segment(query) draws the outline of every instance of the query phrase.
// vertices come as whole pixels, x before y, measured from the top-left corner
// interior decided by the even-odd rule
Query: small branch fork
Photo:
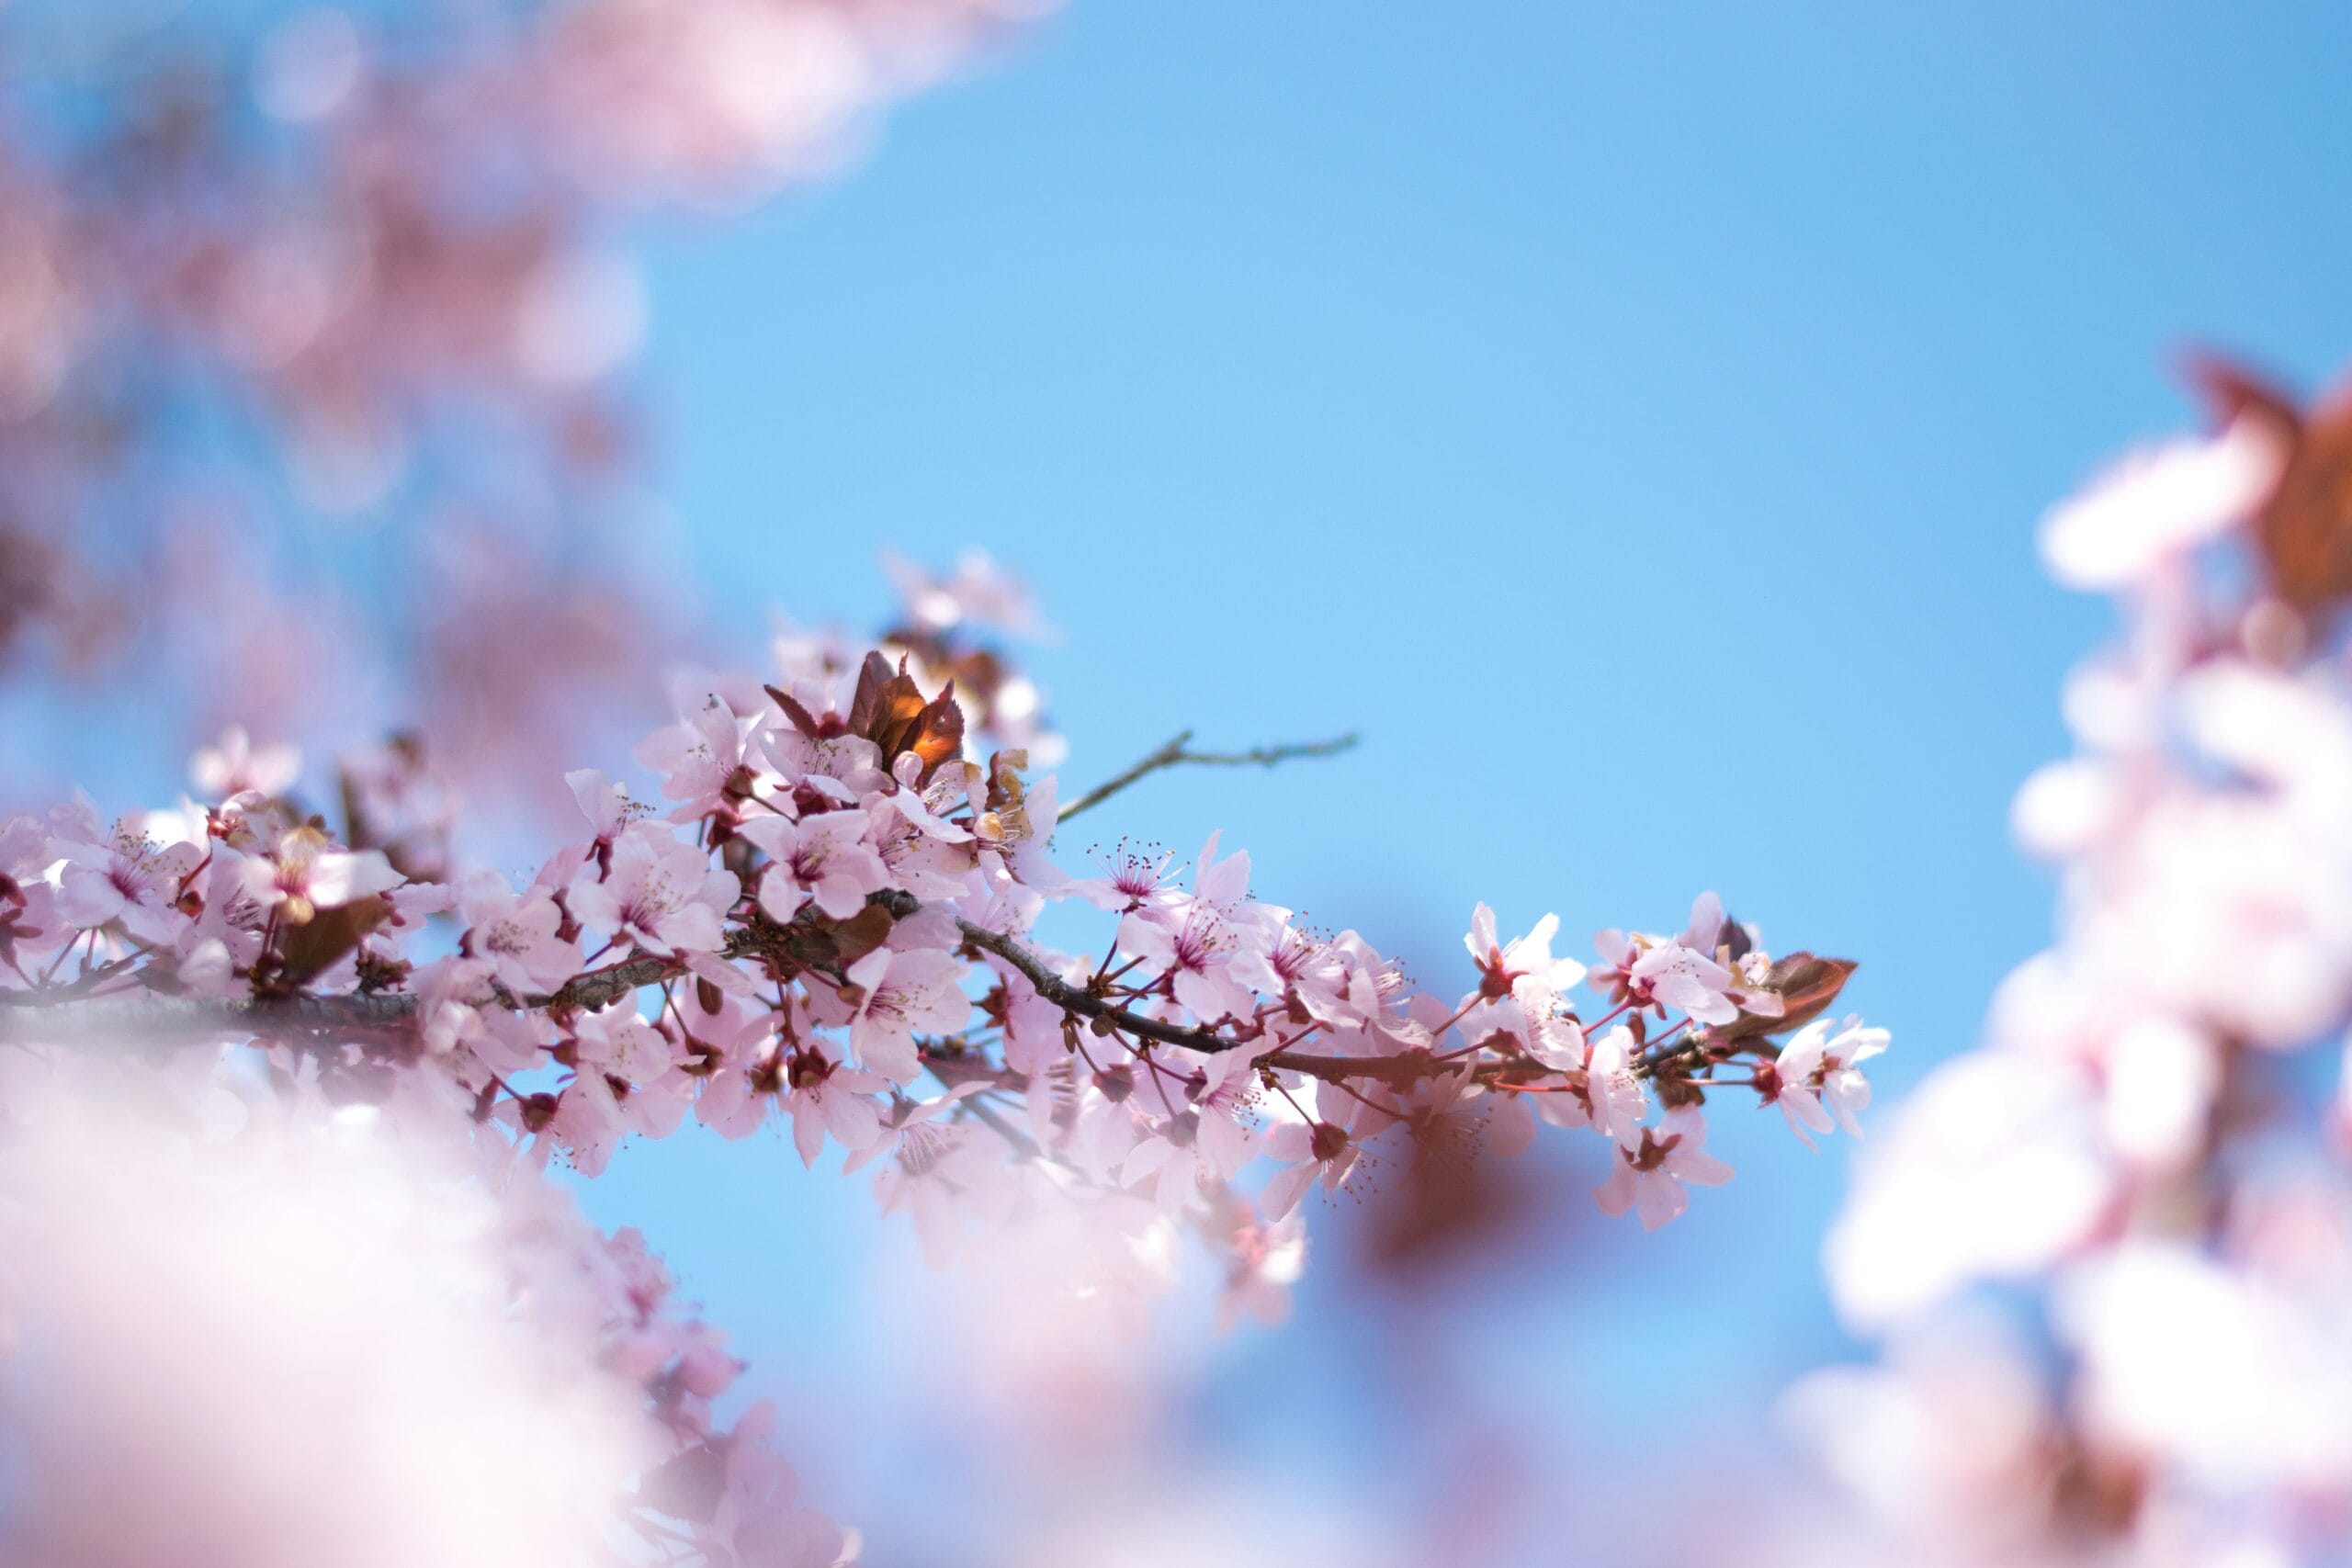
[[[1352,731],[1321,740],[1261,747],[1238,752],[1199,752],[1186,750],[1193,732],[1186,728],[1118,774],[1090,790],[1059,809],[1057,822],[1066,822],[1157,771],[1184,765],[1272,767],[1287,761],[1339,755],[1355,747],[1359,735]]]

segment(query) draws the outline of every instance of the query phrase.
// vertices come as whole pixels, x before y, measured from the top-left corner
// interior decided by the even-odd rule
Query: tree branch
[[[414,993],[203,999],[163,995],[91,998],[64,994],[41,1006],[32,994],[16,993],[25,1004],[0,1010],[0,1042],[57,1041],[76,1036],[175,1040],[277,1034],[300,1037],[410,1037],[419,1019],[421,1000]],[[1064,979],[1024,946],[1006,934],[958,916],[956,922],[967,945],[1001,958],[1064,1013],[1091,1021],[1101,1031],[1209,1054],[1265,1049],[1254,1062],[1328,1080],[1371,1079],[1402,1087],[1453,1067],[1426,1048],[1361,1057],[1293,1050],[1262,1033],[1244,1035],[1166,1021],[1114,1003],[1109,998]],[[684,961],[673,956],[642,955],[576,977],[551,994],[515,998],[499,988],[497,1004],[523,1010],[603,1008],[635,991],[687,974]],[[1713,1042],[1698,1034],[1633,1064],[1634,1076],[1650,1078],[1674,1061],[1702,1056]],[[759,931],[748,928],[732,931],[720,953],[729,960],[753,954],[768,945]],[[924,908],[912,895],[892,889],[872,898],[895,919],[906,919]],[[1490,1073],[1527,1064],[1488,1061],[1478,1068]],[[958,1065],[940,1064],[954,1077]]]
[[[1193,731],[1183,730],[1115,776],[1082,795],[1059,810],[1057,822],[1067,821],[1154,772],[1180,765],[1238,766],[1254,764],[1270,767],[1289,760],[1330,756],[1346,751],[1357,744],[1360,737],[1353,731],[1322,740],[1261,747],[1239,752],[1195,752],[1185,750]]]
[[[1222,1052],[1245,1043],[1204,1028],[1179,1026],[1118,1007],[1103,997],[1061,979],[1027,950],[1001,933],[958,917],[956,922],[967,943],[1001,957],[1027,978],[1039,994],[1069,1013],[1092,1020],[1151,1041],[1207,1052]]]

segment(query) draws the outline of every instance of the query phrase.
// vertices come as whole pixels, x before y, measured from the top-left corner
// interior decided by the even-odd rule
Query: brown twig
[[[1237,766],[1252,765],[1273,766],[1286,761],[1336,755],[1356,746],[1360,737],[1353,731],[1322,740],[1261,747],[1239,752],[1197,752],[1185,750],[1193,733],[1189,728],[1178,734],[1115,776],[1077,797],[1057,812],[1057,822],[1066,821],[1157,771],[1182,765]]]

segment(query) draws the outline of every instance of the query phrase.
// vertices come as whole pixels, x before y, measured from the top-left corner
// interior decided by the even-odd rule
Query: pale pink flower
[[[581,1013],[571,1025],[577,1056],[584,1070],[591,1066],[630,1085],[652,1084],[669,1072],[677,1060],[674,1043],[637,1012],[633,1000],[625,999],[607,1008]]]
[[[254,748],[243,727],[230,726],[214,745],[199,749],[191,760],[191,781],[207,800],[218,802],[248,792],[272,796],[282,795],[300,777],[300,749],[286,742]]]
[[[243,863],[246,891],[266,908],[277,908],[288,924],[305,924],[318,910],[339,908],[395,887],[404,880],[380,851],[348,852],[327,847],[330,841],[315,829],[304,828],[284,834],[269,854],[248,856]]]
[[[1808,1023],[1792,1035],[1773,1065],[1773,1102],[1778,1104],[1793,1132],[1810,1147],[1813,1133],[1828,1134],[1835,1119],[1851,1136],[1861,1136],[1857,1113],[1870,1102],[1871,1089],[1859,1065],[1884,1052],[1890,1041],[1888,1031],[1861,1028],[1858,1018],[1849,1017],[1839,1025],[1824,1017]]]
[[[885,1213],[910,1210],[926,1258],[936,1267],[952,1261],[961,1250],[970,1224],[984,1217],[1012,1193],[1005,1166],[996,1148],[976,1142],[967,1124],[931,1119],[914,1122],[903,1129],[891,1160],[876,1178],[876,1194]]]
[[[695,1527],[696,1540],[714,1564],[733,1564],[740,1568],[836,1568],[856,1555],[856,1539],[820,1513],[797,1506],[797,1481],[789,1465],[766,1444],[775,1427],[775,1405],[763,1400],[743,1415],[723,1444],[724,1485],[709,1522]]]
[[[1549,1122],[1587,1126],[1630,1152],[1640,1148],[1643,1136],[1641,1122],[1649,1108],[1645,1090],[1633,1070],[1636,1048],[1631,1030],[1621,1023],[1586,1044],[1580,1065],[1566,1074],[1571,1093],[1538,1095],[1538,1110]]]
[[[912,1081],[922,1070],[914,1035],[923,1032],[945,1032],[960,1028],[971,1012],[971,1003],[959,986],[965,966],[949,953],[935,950],[896,952],[886,948],[868,953],[848,971],[847,980],[859,991],[849,1023],[852,1045],[862,1066],[902,1085]]]
[[[637,761],[662,775],[663,798],[680,802],[672,814],[674,820],[686,821],[728,811],[746,786],[751,766],[752,722],[740,718],[717,694],[707,694],[678,721],[649,736],[637,749]]]
[[[1130,1184],[1156,1178],[1155,1190],[1160,1210],[1172,1215],[1195,1208],[1201,1196],[1233,1178],[1256,1153],[1258,1135],[1245,1122],[1255,1077],[1245,1050],[1206,1056],[1200,1066],[1201,1079],[1184,1086],[1193,1104],[1164,1119],[1153,1119],[1148,1134],[1136,1141],[1121,1164],[1121,1179]],[[1133,1104],[1149,1112],[1165,1089],[1173,1099],[1173,1086],[1164,1081],[1157,1088],[1138,1088]],[[1170,1051],[1165,1062],[1136,1064],[1137,1076],[1168,1073],[1173,1064],[1195,1055]]]
[[[1264,1153],[1285,1167],[1268,1180],[1261,1200],[1269,1221],[1279,1221],[1290,1214],[1307,1190],[1319,1179],[1327,1191],[1337,1190],[1357,1168],[1362,1151],[1351,1130],[1334,1121],[1319,1119],[1310,1123],[1286,1122],[1272,1128],[1263,1143]]]
[[[567,773],[564,779],[599,845],[611,845],[629,822],[643,813],[631,800],[624,787],[609,779],[602,770],[583,769]]]
[[[489,963],[500,982],[516,998],[554,992],[579,972],[583,957],[578,945],[557,935],[563,915],[547,888],[533,886],[517,895],[496,873],[483,873],[467,880],[460,908],[468,928],[465,950]]]
[[[33,818],[17,817],[0,826],[0,964],[20,972],[20,950],[38,950],[53,944],[62,934],[66,925],[55,909],[56,890],[45,880],[45,873],[56,857],[49,832]]]
[[[834,1133],[851,1152],[843,1165],[843,1174],[852,1174],[878,1158],[901,1153],[910,1137],[919,1139],[928,1134],[917,1131],[933,1122],[967,1098],[985,1091],[989,1086],[984,1081],[976,1080],[956,1085],[940,1095],[923,1100],[893,1094],[884,1108],[865,1102],[872,1119],[854,1119],[853,1125],[860,1141]],[[853,1075],[871,1084],[876,1091],[888,1087],[866,1075]]]
[[[199,873],[203,907],[179,940],[180,963],[175,973],[181,985],[194,994],[223,997],[245,988],[246,983],[235,971],[249,968],[263,955],[268,907],[252,895],[243,856],[221,844],[213,845],[211,864]]]
[[[779,924],[792,919],[805,902],[812,900],[822,912],[835,919],[849,919],[864,908],[867,897],[890,886],[889,873],[879,854],[866,842],[867,814],[854,810],[815,813],[795,820],[777,815],[755,814],[740,824],[739,833],[771,857],[756,886],[762,911]]]
[[[876,744],[863,736],[844,733],[811,737],[787,723],[783,728],[768,732],[763,744],[767,762],[790,782],[808,785],[840,804],[855,806],[866,797],[886,792],[894,782],[884,771]]]
[[[1238,1049],[1209,1055],[1197,1065],[1201,1077],[1188,1087],[1192,1100],[1200,1116],[1196,1145],[1219,1179],[1229,1180],[1256,1155],[1258,1138],[1250,1123],[1260,1079],[1248,1050]],[[1171,1050],[1167,1055],[1170,1061],[1182,1061],[1196,1054]]]
[[[812,1166],[829,1135],[850,1152],[854,1167],[884,1138],[884,1124],[874,1098],[888,1087],[885,1080],[872,1073],[846,1066],[820,1043],[785,1052],[781,1068],[786,1089],[782,1104],[793,1121],[793,1142],[806,1167]]]
[[[1196,900],[1188,903],[1164,920],[1132,913],[1121,922],[1120,947],[1170,976],[1176,1001],[1204,1023],[1213,1024],[1226,1018],[1247,1016],[1252,1010],[1251,993],[1233,975],[1232,963],[1243,950],[1243,935],[1220,908]]]
[[[1245,1313],[1269,1325],[1282,1324],[1290,1314],[1290,1290],[1303,1275],[1306,1247],[1305,1226],[1294,1213],[1283,1218],[1237,1224],[1224,1239],[1227,1276],[1218,1301],[1219,1327],[1229,1330]]]
[[[883,886],[899,888],[922,900],[954,898],[963,892],[976,861],[969,833],[920,808],[904,805],[914,798],[911,791],[902,790],[892,795],[867,803],[865,840],[884,869]]]
[[[2217,436],[2177,440],[2126,456],[2098,475],[2086,490],[2051,512],[2041,525],[2041,550],[2053,576],[2072,588],[2104,591],[2132,587],[2154,570],[2249,517],[2275,484],[2284,455],[2276,438],[2253,420],[2240,419]]]
[[[552,1043],[553,1029],[543,1014],[509,1010],[497,1004],[492,988],[492,968],[486,960],[454,956],[420,966],[410,977],[411,989],[416,994],[423,1042],[429,1055],[453,1062],[453,1073],[476,1089],[489,1082],[486,1075],[469,1066],[467,1058],[502,1076],[520,1073],[542,1065],[544,1048]]]
[[[1610,1178],[1594,1194],[1601,1210],[1614,1217],[1634,1208],[1645,1229],[1656,1230],[1682,1213],[1688,1206],[1687,1186],[1719,1186],[1732,1178],[1732,1168],[1704,1151],[1705,1127],[1703,1117],[1695,1107],[1679,1107],[1666,1112],[1657,1127],[1644,1129],[1638,1147],[1621,1150]]]
[[[1710,957],[1676,941],[1651,946],[1634,962],[1625,977],[1634,994],[1655,1005],[1686,1013],[1697,1023],[1711,1025],[1732,1022],[1740,1011],[1729,994],[1736,988],[1730,973]]]
[[[717,951],[723,945],[723,919],[739,895],[739,884],[732,874],[712,866],[703,852],[654,824],[639,822],[629,826],[613,846],[610,867],[601,881],[583,877],[572,885],[568,897],[572,913],[586,926],[605,931],[656,954]]]
[[[1287,919],[1269,942],[1247,944],[1233,962],[1236,978],[1253,990],[1272,998],[1295,997],[1313,1018],[1327,1022],[1359,1020],[1348,1001],[1351,974],[1346,959],[1332,942]]]
[[[1214,857],[1219,835],[1212,832],[1196,862],[1192,896],[1177,903],[1134,908],[1121,920],[1118,938],[1122,948],[1168,974],[1177,1000],[1204,1022],[1212,1023],[1227,1016],[1244,1017],[1252,1010],[1251,993],[1234,975],[1231,965],[1247,946],[1264,947],[1268,938],[1266,911],[1244,908],[1250,864],[1245,851],[1219,862]]]
[[[666,1136],[683,1121],[688,1100],[686,1075],[671,1072],[667,1042],[639,1020],[615,1020],[601,1027],[585,1021],[579,1043],[582,1066],[561,1092],[547,1131],[563,1145],[574,1168],[589,1178],[601,1174],[620,1140],[631,1133],[655,1137]]]
[[[1148,908],[1163,908],[1182,901],[1184,896],[1170,874],[1175,863],[1174,854],[1155,845],[1136,845],[1123,838],[1110,852],[1096,856],[1104,872],[1101,877],[1070,880],[1060,891],[1063,895],[1082,897],[1098,908],[1124,911]]]
[[[1470,931],[1464,942],[1480,974],[1480,995],[1493,999],[1510,996],[1520,980],[1531,977],[1555,994],[1572,988],[1586,975],[1585,965],[1571,958],[1553,958],[1550,946],[1559,924],[1556,915],[1545,914],[1527,934],[1505,943],[1498,940],[1495,912],[1482,901],[1475,908]]]
[[[117,921],[133,939],[157,945],[171,944],[187,921],[175,907],[183,879],[201,863],[204,850],[195,843],[160,844],[119,824],[111,834],[59,833],[51,846],[64,863],[59,873],[55,908],[60,919],[85,931]]]
[[[709,1077],[695,1102],[695,1118],[724,1138],[733,1140],[750,1137],[763,1127],[771,1111],[778,1109],[786,1085],[785,1048],[768,1038],[773,1027],[763,1025],[737,1041]]]
[[[883,563],[911,620],[932,631],[944,631],[967,622],[981,623],[1020,637],[1035,637],[1040,630],[1027,584],[1005,571],[982,549],[964,551],[953,573],[944,578],[933,575],[895,550],[883,552]]]

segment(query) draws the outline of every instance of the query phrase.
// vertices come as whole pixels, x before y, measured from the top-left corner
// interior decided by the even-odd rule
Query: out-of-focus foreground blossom
[[[30,0],[0,9],[0,679],[72,676],[181,729],[175,743],[227,725],[344,744],[395,722],[419,728],[440,767],[505,795],[560,772],[599,708],[636,694],[687,638],[691,621],[662,595],[660,515],[634,481],[638,436],[628,377],[647,323],[629,226],[647,211],[736,209],[842,164],[890,100],[932,83],[1043,8],[1035,0],[526,0],[526,4],[188,8],[129,0]]]
[[[2351,402],[2342,393],[2306,414],[2244,373],[2209,365],[2199,374],[2220,413],[2218,435],[2179,440],[2120,464],[2048,519],[2043,544],[2059,578],[2116,593],[2124,634],[2072,676],[2064,705],[2078,751],[2030,779],[2016,805],[2018,837],[2062,871],[2057,941],[2013,974],[1996,997],[1984,1045],[1931,1073],[1860,1157],[1855,1191],[1826,1247],[1833,1293],[1855,1325],[1893,1336],[1881,1364],[1819,1374],[1792,1396],[1791,1410],[1860,1506],[1819,1561],[2268,1564],[2341,1561],[2352,1548],[2352,1177],[2343,1094],[2326,1089],[2352,1020],[2352,701],[2341,621],[2352,591]]]
[[[0,1475],[0,1554],[23,1568],[296,1568],[489,1562],[528,1568],[662,1561],[655,1544],[707,1529],[714,1551],[728,1544],[709,1519],[670,1518],[662,1485],[679,1454],[701,1451],[688,1406],[663,1382],[714,1391],[734,1373],[697,1325],[660,1313],[661,1271],[627,1235],[609,1242],[582,1220],[568,1196],[526,1173],[500,1182],[469,1151],[460,1121],[443,1126],[412,1104],[400,1118],[180,1075],[176,1084],[140,1084],[152,1068],[17,1056],[7,1067],[11,1125],[0,1150],[0,1424],[10,1438]],[[757,1506],[803,1549],[757,1561],[826,1568],[848,1548],[842,1533],[768,1495]],[[127,1038],[107,1049],[134,1058],[147,1048]]]

